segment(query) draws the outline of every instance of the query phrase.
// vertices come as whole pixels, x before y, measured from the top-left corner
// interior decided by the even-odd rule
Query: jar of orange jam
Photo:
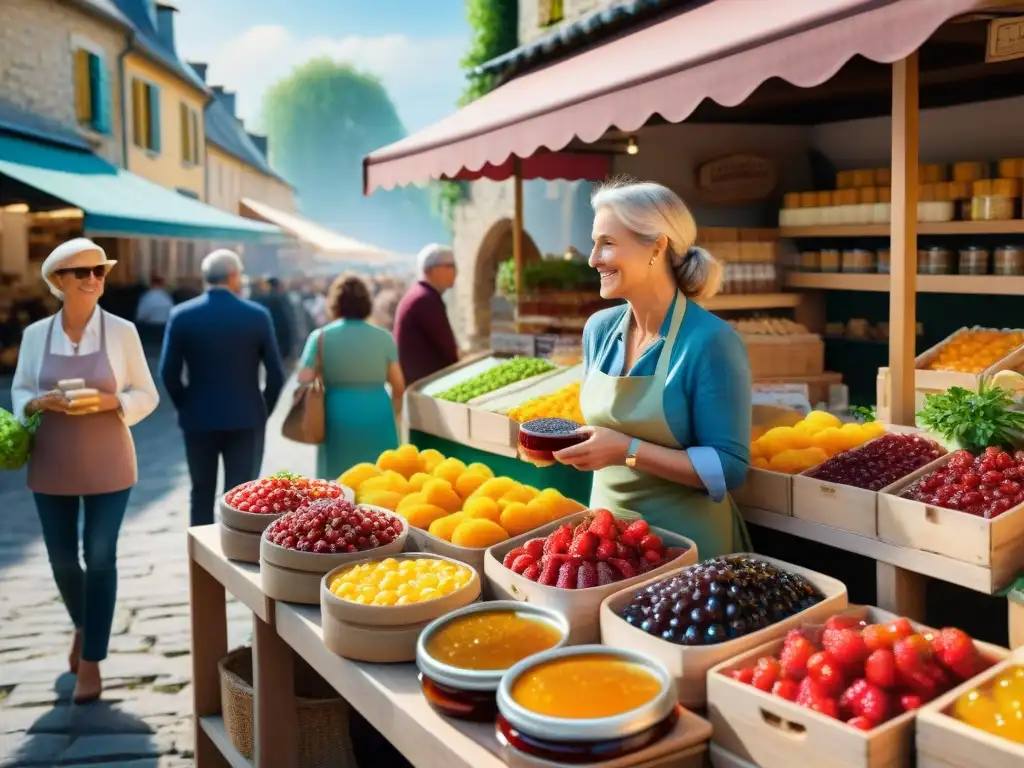
[[[430,705],[442,714],[455,718],[492,722],[497,714],[496,693],[503,675],[518,663],[534,654],[563,647],[568,641],[569,623],[562,614],[552,609],[516,601],[493,601],[468,606],[441,617],[426,627],[418,639],[416,657],[422,689]]]
[[[662,664],[637,652],[598,645],[583,645],[557,649],[532,656],[513,667],[502,679],[497,698],[499,714],[496,727],[498,740],[505,748],[536,760],[570,764],[602,763],[644,750],[671,733],[678,718],[677,693],[674,679]]]

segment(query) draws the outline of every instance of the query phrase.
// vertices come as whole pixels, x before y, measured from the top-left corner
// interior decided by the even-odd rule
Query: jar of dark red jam
[[[556,418],[533,419],[520,425],[518,441],[520,458],[541,467],[551,465],[555,462],[554,453],[585,441],[586,437],[578,432],[582,425],[568,419]]]
[[[563,647],[568,642],[569,624],[564,615],[552,609],[517,601],[493,601],[467,606],[437,619],[425,628],[418,639],[416,658],[421,686],[428,703],[438,712],[449,717],[493,723],[497,712],[496,693],[503,675],[517,663],[537,653]]]

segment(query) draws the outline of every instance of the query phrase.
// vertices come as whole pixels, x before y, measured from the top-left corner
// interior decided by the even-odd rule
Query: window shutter
[[[191,110],[191,120],[193,149],[194,155],[193,162],[198,165],[202,163],[201,148],[201,139],[199,119],[199,112],[196,110]]]
[[[150,127],[150,141],[149,148],[158,153],[161,151],[160,110],[159,90],[155,85],[147,84]]]
[[[187,106],[184,102],[179,102],[179,129],[181,137],[181,154],[183,163],[192,163],[189,110]]]
[[[79,124],[89,124],[93,118],[91,110],[92,104],[90,86],[90,54],[82,49],[77,49],[74,54],[75,98],[76,117]]]
[[[90,61],[91,65],[95,64],[95,88],[93,92],[93,126],[99,133],[108,134],[112,133],[112,100],[111,73],[103,60],[96,56],[91,56]]]
[[[148,113],[146,109],[146,96],[145,85],[140,79],[132,79],[132,111],[133,133],[133,143],[139,147],[145,148],[147,141],[147,125]]]

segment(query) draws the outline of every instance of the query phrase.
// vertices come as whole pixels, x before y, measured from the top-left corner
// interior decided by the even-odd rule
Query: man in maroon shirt
[[[459,352],[442,297],[443,292],[453,287],[456,277],[455,256],[450,249],[433,243],[423,248],[417,256],[420,279],[399,302],[394,318],[394,333],[401,367],[407,384],[420,380],[458,362]]]

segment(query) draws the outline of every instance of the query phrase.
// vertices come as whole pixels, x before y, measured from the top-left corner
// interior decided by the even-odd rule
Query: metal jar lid
[[[660,723],[674,711],[678,699],[675,680],[660,662],[634,651],[594,644],[553,649],[530,657],[515,665],[502,677],[497,696],[497,703],[500,714],[516,729],[529,736],[555,742],[576,742],[599,741],[628,737],[642,732]],[[579,655],[613,656],[642,667],[656,677],[661,684],[661,690],[654,698],[637,708],[614,716],[588,719],[558,718],[536,713],[518,704],[511,695],[512,687],[517,679],[535,667],[548,662]]]
[[[466,669],[445,664],[431,656],[427,650],[430,639],[439,631],[452,622],[473,614],[509,612],[548,623],[563,635],[552,650],[564,647],[568,641],[570,626],[565,616],[554,609],[513,600],[483,602],[470,605],[442,616],[425,627],[418,638],[416,650],[416,663],[421,673],[439,684],[463,691],[496,691],[507,669],[491,670]]]

